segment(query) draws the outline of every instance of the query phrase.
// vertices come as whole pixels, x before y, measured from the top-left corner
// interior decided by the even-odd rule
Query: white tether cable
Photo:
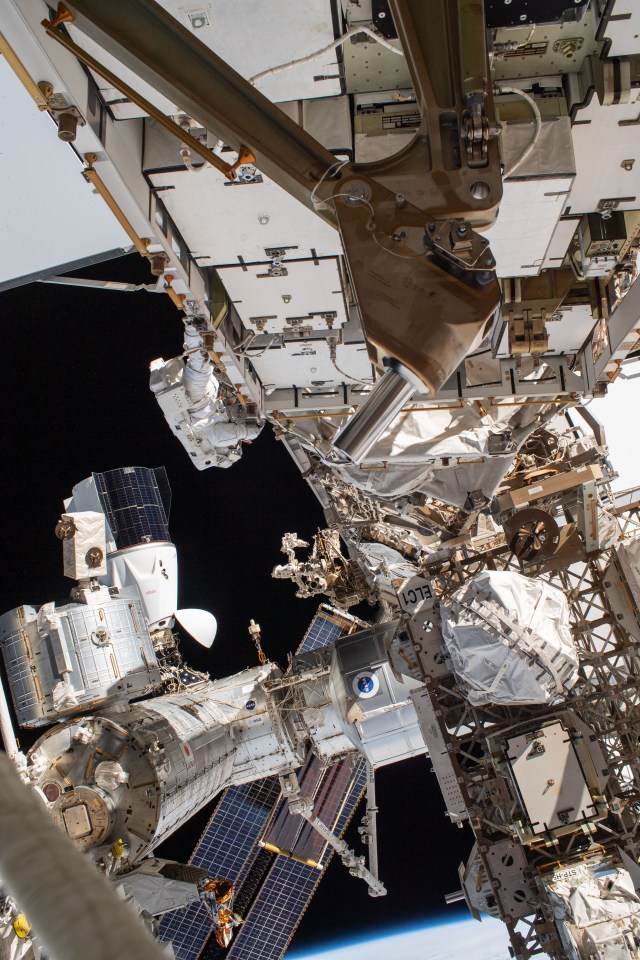
[[[498,94],[510,94],[515,95],[526,101],[533,111],[535,122],[535,128],[534,135],[531,141],[520,157],[511,166],[508,171],[504,170],[503,179],[505,179],[512,175],[517,168],[529,157],[537,142],[541,131],[541,115],[537,105],[532,97],[521,89],[514,87],[498,85],[495,91]]]
[[[341,36],[324,47],[299,59],[288,62],[265,70],[250,78],[249,82],[253,84],[264,78],[278,73],[290,68],[304,64],[332,51],[343,44],[353,36],[364,33],[371,39],[397,55],[404,56],[403,50],[394,46],[378,34],[372,28],[365,26],[358,26],[351,28]]]
[[[274,75],[290,68],[304,64],[318,58],[342,45],[352,37],[358,34],[365,34],[372,40],[397,55],[404,56],[403,49],[394,46],[368,26],[359,26],[348,29],[344,34],[322,48],[311,53],[302,58],[287,62],[265,70],[248,79],[251,85],[268,76]],[[180,146],[180,155],[187,169],[191,172],[197,173],[209,165],[205,163],[196,167],[191,160],[191,151],[183,142]],[[220,147],[223,141],[219,141],[216,147]]]

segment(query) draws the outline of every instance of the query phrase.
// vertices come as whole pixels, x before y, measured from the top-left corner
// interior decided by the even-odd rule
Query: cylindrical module
[[[281,675],[276,665],[266,664],[221,681],[201,684],[198,688],[141,702],[125,710],[81,717],[51,729],[36,743],[29,756],[34,784],[42,790],[51,814],[80,848],[100,857],[119,838],[128,844],[130,863],[141,859],[225,787],[290,770],[301,762],[292,731],[285,728],[267,694],[263,682]]]
[[[38,609],[25,604],[0,616],[0,645],[18,721],[24,727],[42,726],[63,717],[81,713],[118,700],[130,700],[151,692],[159,684],[161,676],[152,642],[146,626],[143,607],[135,596],[128,599],[110,595],[106,587],[95,591],[90,603],[71,603],[58,607],[53,603],[44,604]]]
[[[288,772],[300,765],[309,746],[327,765],[351,752],[364,754],[374,768],[426,751],[409,694],[419,681],[396,677],[387,659],[385,641],[390,625],[384,624],[296,657],[292,674],[283,678],[279,667],[268,663],[219,681],[199,683],[179,693],[161,696],[70,720],[49,730],[29,752],[29,769],[32,781],[44,796],[52,816],[78,846],[100,860],[117,839],[127,844],[129,863],[138,862],[225,788]]]
[[[396,418],[405,404],[411,399],[417,388],[410,374],[399,364],[390,361],[384,376],[376,383],[371,392],[357,411],[338,432],[333,441],[334,445],[356,463],[361,463],[386,430]]]

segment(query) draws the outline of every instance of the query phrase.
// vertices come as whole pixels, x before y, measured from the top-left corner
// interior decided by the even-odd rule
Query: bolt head
[[[491,189],[488,183],[480,180],[473,183],[469,189],[472,196],[478,200],[485,200],[491,195]]]

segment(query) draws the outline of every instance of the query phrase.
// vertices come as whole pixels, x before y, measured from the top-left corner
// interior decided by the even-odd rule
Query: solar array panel
[[[335,832],[342,807],[349,792],[354,769],[349,761],[343,761],[326,768],[316,756],[310,754],[302,768],[297,773],[301,794],[313,799],[314,814]],[[324,866],[328,843],[304,818],[290,815],[287,802],[281,801],[260,843],[276,852],[298,858],[320,868]]]
[[[257,840],[281,794],[277,778],[267,778],[256,782],[227,789],[223,794],[206,828],[189,861],[193,865],[207,869],[211,876],[221,876],[238,884],[246,863],[255,857]],[[195,960],[211,931],[211,920],[205,908],[199,903],[190,906],[187,910],[172,911],[163,916],[160,923],[160,940],[172,941],[177,960]]]
[[[303,820],[303,826],[299,840],[292,852],[294,856],[304,856],[306,852],[316,853],[317,847],[323,847],[318,867],[284,855],[274,855],[273,863],[245,919],[226,954],[226,960],[281,960],[307,908],[333,854],[333,849]],[[362,757],[353,769],[345,759],[324,773],[331,775],[331,788],[328,792],[336,814],[329,818],[330,806],[314,804],[314,811],[338,836],[343,833],[363,793],[366,777],[366,763]],[[200,960],[222,960],[223,955],[212,938],[200,956]],[[279,807],[285,808],[285,801],[280,801]],[[309,848],[309,841],[317,846]]]
[[[359,627],[367,626],[352,617],[345,616],[323,603],[316,613],[299,647],[297,652],[301,653],[326,646],[344,635],[352,632]]]
[[[273,777],[231,788],[225,792],[215,812],[215,835],[205,832],[190,861],[193,865],[206,868],[216,875],[231,879],[237,878],[247,857],[258,838],[280,794],[278,779]]]
[[[175,956],[179,960],[196,960],[211,930],[211,919],[201,902],[191,904],[186,910],[173,911],[164,915],[160,923],[159,940],[172,942]]]
[[[270,856],[266,869],[261,869],[258,889],[249,911],[244,913],[245,921],[236,933],[229,950],[222,950],[211,936],[197,960],[279,960],[286,950],[330,861],[333,851],[317,833],[304,821],[288,814],[284,800],[279,802],[276,817],[285,811],[294,823],[302,824],[299,840],[292,852],[294,857],[300,856],[309,830],[324,847],[318,867],[265,850],[258,857]],[[335,815],[332,819],[326,806],[320,818],[331,827],[334,833],[342,835],[364,790],[366,781],[366,762],[361,758],[351,770],[348,761],[343,761],[327,771],[335,777],[330,795],[335,807]],[[242,916],[242,888],[236,898],[236,903]],[[308,784],[313,771],[307,767],[302,776]],[[344,789],[337,789],[336,780],[342,781]],[[320,815],[316,805],[313,810]],[[250,872],[246,882],[251,880]]]
[[[118,548],[121,549],[145,543],[169,540],[168,522],[156,473],[153,469],[141,467],[127,467],[100,473],[93,474],[97,492]]]
[[[245,919],[227,951],[220,949],[212,933],[211,922],[204,908],[198,905],[164,915],[160,925],[160,939],[172,941],[177,960],[279,960],[287,947],[331,857],[332,850],[304,819],[290,816],[275,777],[228,789],[223,794],[189,862],[207,868],[211,875],[226,877],[236,884],[236,908]],[[366,773],[364,760],[344,761],[325,769],[316,757],[310,755],[298,774],[303,794],[314,797],[314,812],[338,835],[342,834],[364,790]],[[297,652],[303,652],[323,647],[364,624],[323,604],[319,607]],[[273,853],[273,848],[281,850],[288,855]]]
[[[276,856],[275,861],[265,881],[263,889],[253,905],[249,915],[231,945],[227,954],[228,960],[273,960],[283,955],[303,914],[321,878],[321,873],[315,868],[281,856]]]

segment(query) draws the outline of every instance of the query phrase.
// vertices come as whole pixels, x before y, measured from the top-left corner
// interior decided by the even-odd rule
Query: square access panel
[[[598,812],[593,800],[570,733],[559,721],[512,738],[507,741],[507,759],[534,836],[553,831],[566,832],[572,826],[596,817]]]

